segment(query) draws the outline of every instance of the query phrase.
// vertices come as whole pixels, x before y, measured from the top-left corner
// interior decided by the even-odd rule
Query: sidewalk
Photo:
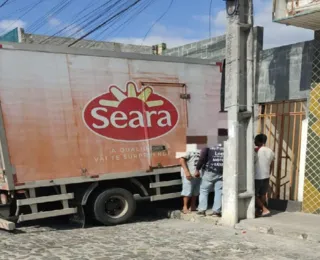
[[[243,231],[253,231],[267,234],[312,241],[320,243],[320,216],[316,215],[301,213],[277,212],[273,212],[273,215],[271,217],[252,219],[248,220],[243,220],[235,226],[235,229]],[[212,217],[204,217],[196,215],[196,213],[186,214],[181,213],[180,211],[175,210],[173,211],[167,211],[165,215],[169,218],[174,219],[179,219],[192,222],[199,223],[211,223],[214,225],[220,225],[220,218]]]
[[[318,242],[320,243],[320,215],[307,214],[303,213],[276,212],[275,212],[271,217],[261,218],[246,220],[241,221],[240,223],[236,225],[236,229],[254,231],[258,231],[258,232],[293,238],[298,238],[300,239]]]

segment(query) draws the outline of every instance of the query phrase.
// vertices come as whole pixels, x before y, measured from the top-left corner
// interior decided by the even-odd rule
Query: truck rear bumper
[[[15,227],[15,223],[9,221],[4,219],[0,218],[0,229],[2,229],[6,230],[11,231],[15,230],[16,226]]]

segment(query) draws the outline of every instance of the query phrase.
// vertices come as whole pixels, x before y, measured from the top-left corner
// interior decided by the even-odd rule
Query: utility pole
[[[254,151],[254,146],[253,142],[254,134],[254,80],[254,50],[253,5],[252,0],[226,0],[227,23],[225,77],[226,77],[225,102],[225,106],[228,113],[228,140],[225,144],[223,202],[222,223],[233,226],[241,219],[255,217],[254,175],[253,161]]]

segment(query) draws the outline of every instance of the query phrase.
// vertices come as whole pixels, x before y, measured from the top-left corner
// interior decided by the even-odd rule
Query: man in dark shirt
[[[222,184],[223,166],[223,162],[224,150],[221,144],[211,148],[206,148],[202,149],[199,160],[196,167],[197,173],[198,175],[201,169],[203,172],[200,189],[200,193],[198,211],[198,215],[206,215],[206,211],[208,206],[208,196],[211,189],[214,188],[214,201],[211,213],[207,214],[213,216],[221,216],[222,200]]]

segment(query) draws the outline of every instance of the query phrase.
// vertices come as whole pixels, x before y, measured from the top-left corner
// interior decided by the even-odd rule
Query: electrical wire
[[[74,0],[62,0],[52,8],[44,15],[42,16],[33,23],[28,28],[29,32],[32,33],[36,32],[37,31],[44,26],[47,22],[48,18],[53,17],[54,17],[60,13],[68,7]]]
[[[97,10],[101,10],[102,7],[108,3],[104,3],[92,11],[81,17],[75,20],[76,19],[73,19],[74,21],[67,25],[66,25],[58,31],[52,35],[40,42],[40,44],[44,43],[53,38],[59,35],[61,35],[65,32],[75,27],[76,26],[81,27],[83,20],[81,23],[81,20],[86,19],[90,17],[90,15],[93,15]],[[81,14],[83,12],[81,11],[75,15],[74,18],[75,18]],[[95,0],[91,1],[93,2]]]
[[[155,2],[157,0],[150,0],[147,2],[145,1],[143,6],[140,7],[142,8],[135,8],[138,9],[137,12],[133,12],[135,7],[132,8],[130,13],[126,13],[125,15],[131,14],[128,19],[127,19],[122,23],[115,28],[105,36],[104,36],[104,32],[108,31],[113,25],[117,23],[117,20],[112,23],[113,24],[108,27],[107,27],[103,30],[98,38],[99,39],[105,37],[106,38],[113,34],[116,35],[122,31],[129,22],[131,22],[137,17],[147,8]]]
[[[34,4],[28,9],[20,16],[16,19],[8,26],[1,31],[0,34],[2,34],[7,31],[7,28],[11,28],[16,22],[20,20],[29,13],[33,10],[43,2],[46,0],[40,0]]]
[[[116,0],[114,4],[110,3],[113,1],[108,1],[110,2],[109,6],[106,7],[104,11],[100,11],[97,15],[89,20],[86,20],[82,23],[86,23],[84,25],[78,26],[82,28],[80,28],[71,35],[68,37],[72,37],[75,36],[82,31],[86,29],[88,30],[92,30],[89,28],[94,28],[95,24],[96,24],[105,16],[110,16],[113,14],[112,12],[122,8],[121,7],[126,7],[126,3],[124,1],[121,6],[117,6],[117,2],[119,2]]]
[[[162,15],[158,17],[158,19],[154,22],[145,35],[142,41],[141,46],[142,46],[147,37],[155,25],[168,13],[172,6],[174,2],[174,0],[171,0],[167,8],[163,13]]]
[[[65,44],[70,41],[74,41],[74,38],[77,38],[77,35],[80,33],[91,30],[100,22],[102,22],[101,20],[106,16],[112,16],[118,10],[126,6],[126,1],[122,1],[122,5],[121,6],[117,6],[118,0],[115,0],[113,4],[113,0],[108,2],[107,5],[104,10],[100,10],[98,14],[91,19],[90,20],[86,19],[79,27],[78,25],[79,28],[70,35],[67,36],[70,38],[65,38],[67,39],[60,44]]]
[[[74,18],[69,24],[64,23],[65,26],[52,35],[44,39],[39,43],[47,43],[48,41],[56,36],[62,36],[66,38],[62,41],[59,41],[59,44],[65,44],[71,41],[74,41],[78,34],[82,34],[85,32],[94,30],[92,33],[92,35],[99,33],[95,39],[98,38],[103,37],[104,33],[111,30],[111,33],[117,32],[124,27],[124,25],[131,21],[147,8],[149,6],[157,0],[135,1],[132,6],[129,6],[130,12],[127,12],[126,7],[128,7],[128,1],[109,0],[100,5],[94,9],[90,8],[87,10],[82,9]],[[96,30],[94,29],[102,23],[105,22],[105,17],[111,17],[107,23],[108,24],[103,25],[104,29],[101,33],[102,26]],[[123,23],[119,24],[123,19],[127,20]],[[119,12],[119,10],[123,10],[125,12]]]
[[[59,44],[64,44],[66,42],[73,41],[70,45],[71,46],[88,36],[99,33],[98,37],[102,37],[106,31],[113,33],[117,33],[121,29],[123,29],[126,24],[131,22],[136,17],[157,0],[131,0],[131,4],[128,0],[113,0],[105,1],[96,5],[98,1],[90,0],[87,5],[74,15],[70,23],[64,22],[60,24],[64,27],[59,29],[58,31],[44,39],[39,43],[45,43],[57,35],[67,37],[64,42],[59,42]],[[57,15],[69,9],[71,4],[74,0],[60,0],[46,10],[43,15],[34,20],[32,24],[26,28],[31,34],[43,27],[47,23],[49,18]],[[22,9],[26,11],[17,19],[20,19],[29,13],[41,3],[47,0],[40,0]],[[173,0],[171,0],[170,4],[167,10],[158,18],[157,22],[168,12],[172,4]],[[71,37],[77,37],[78,34],[84,35],[78,39],[74,39]],[[152,28],[148,30],[147,34],[150,32]],[[102,27],[104,29],[101,34]]]
[[[122,14],[126,12],[132,8],[132,7],[136,5],[143,0],[136,0],[135,2],[131,4],[127,7],[113,15],[109,18],[103,22],[93,28],[93,29],[86,33],[78,39],[74,41],[70,44],[67,46],[69,47],[73,46],[75,44],[93,33],[101,28],[107,24],[111,21],[118,17]]]
[[[8,15],[2,16],[0,17],[3,19],[7,19],[15,15],[16,16],[23,11],[25,11],[25,10],[30,8],[28,7],[32,7],[34,4],[35,3],[30,3],[32,4],[29,4],[17,9],[12,12],[7,14]]]
[[[117,10],[122,8],[120,7],[125,7],[126,5],[126,1],[122,1],[122,5],[120,6],[115,5],[120,1],[116,0],[111,1],[113,0],[106,2],[99,7],[89,13],[93,14],[92,15],[86,14],[87,18],[85,19],[80,18],[83,20],[81,23],[75,23],[71,26],[67,26],[66,30],[65,31],[72,29],[72,26],[78,26],[78,30],[73,30],[73,33],[68,35],[68,37],[66,37],[64,41],[60,42],[62,45],[67,43],[70,41],[74,41],[74,37],[75,39],[79,33],[87,31],[91,29],[105,17],[103,16],[110,16]],[[101,8],[104,7],[103,9]]]
[[[0,9],[1,8],[7,4],[10,0],[6,0],[0,5]]]
[[[19,0],[11,0],[10,3],[6,4],[8,5],[12,5],[10,4],[17,2]]]

